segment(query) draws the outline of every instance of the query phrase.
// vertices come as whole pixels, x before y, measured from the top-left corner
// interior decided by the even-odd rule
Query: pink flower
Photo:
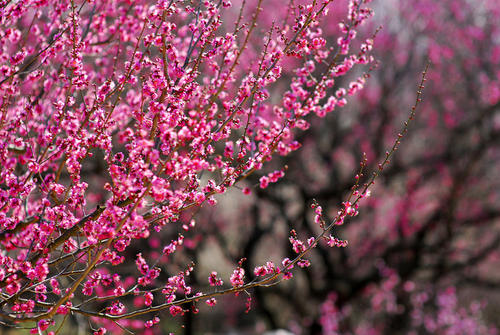
[[[180,315],[184,315],[184,310],[179,306],[171,306],[169,309],[170,314],[173,316]]]
[[[210,286],[222,286],[223,284],[223,280],[217,277],[217,272],[213,271],[210,275],[208,279],[209,281]]]
[[[245,271],[240,267],[238,267],[238,268],[234,270],[232,275],[230,277],[230,281],[232,286],[235,287],[239,287],[244,285],[244,280],[243,280],[245,273]]]
[[[206,304],[210,306],[215,306],[217,302],[217,300],[215,298],[211,298],[206,300]]]

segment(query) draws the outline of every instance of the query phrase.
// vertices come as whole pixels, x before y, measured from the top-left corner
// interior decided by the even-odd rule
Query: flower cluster
[[[194,213],[199,207],[217,204],[216,195],[223,195],[253,174],[260,175],[260,189],[278,181],[287,173],[285,167],[266,174],[263,166],[276,155],[287,155],[300,147],[295,134],[309,127],[309,114],[322,116],[347,103],[347,97],[362,89],[372,62],[373,36],[357,43],[357,30],[373,13],[364,0],[349,0],[342,24],[334,23],[339,39],[330,46],[323,34],[329,25],[329,12],[343,13],[331,0],[291,2],[285,17],[277,16],[268,23],[271,13],[263,13],[263,0],[241,2],[234,27],[229,24],[234,4],[229,1],[186,2],[173,0],[49,1],[28,0],[21,2],[0,1],[0,236],[0,289],[5,321],[14,323],[36,321],[41,332],[50,327],[55,314],[78,313],[101,320],[129,319],[138,316],[130,307],[130,297],[144,298],[146,307],[159,300],[159,288],[163,287],[161,306],[173,316],[185,313],[181,303],[195,302],[204,295],[188,284],[193,267],[189,260],[179,266],[180,250],[195,248],[201,241],[178,234],[178,226],[190,235],[195,229]],[[282,270],[269,262],[254,271],[257,276],[289,276],[292,265],[309,266],[309,262],[299,258]],[[245,287],[245,271],[239,266],[230,277],[232,289]],[[292,236],[293,249],[299,254],[314,246],[314,237],[305,244]],[[357,68],[361,69],[353,82],[342,88],[340,79]],[[211,286],[223,286],[222,280],[213,271],[208,279]],[[353,215],[358,207],[346,205],[343,214]],[[141,242],[160,252],[142,253]],[[159,322],[155,317],[145,323],[148,329]],[[209,298],[206,303],[213,306],[216,299]],[[94,333],[105,334],[103,327]],[[244,185],[247,194],[251,186]]]

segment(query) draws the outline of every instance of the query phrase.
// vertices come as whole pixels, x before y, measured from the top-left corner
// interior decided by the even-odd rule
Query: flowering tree
[[[346,242],[330,234],[331,229],[357,213],[358,205],[407,132],[407,121],[374,174],[365,181],[359,172],[348,195],[334,219],[326,220],[319,205],[313,202],[317,231],[310,231],[306,241],[294,231],[284,239],[292,243],[293,254],[277,263],[265,259],[250,275],[244,253],[232,261],[240,261],[227,279],[212,271],[204,274],[209,288],[205,288],[192,275],[206,231],[210,229],[206,220],[196,226],[197,212],[202,206],[217,204],[216,196],[241,187],[246,194],[253,192],[243,181],[257,177],[261,190],[284,177],[286,166],[270,170],[267,163],[275,155],[285,156],[300,147],[296,130],[306,130],[313,121],[312,115],[323,117],[347,103],[347,97],[355,95],[363,88],[374,60],[371,54],[375,27],[364,38],[356,38],[358,29],[373,13],[364,0],[356,0],[335,4],[331,0],[290,1],[279,14],[265,9],[283,5],[283,1],[243,1],[232,6],[231,1],[148,1],[4,0],[0,2],[0,244],[0,300],[2,324],[12,327],[29,327],[33,333],[60,332],[67,318],[86,318],[93,334],[103,334],[109,329],[116,332],[130,328],[152,333],[161,319],[198,311],[198,304],[215,305],[217,296],[244,292],[291,278],[293,266],[308,267],[311,262],[303,257],[321,243],[328,246],[346,246]],[[352,73],[351,82],[341,79]],[[360,157],[362,170],[368,164]],[[329,43],[326,37],[336,37]]]
[[[315,266],[294,274],[297,280],[271,290],[260,288],[255,289],[255,317],[274,327],[290,327],[295,333],[356,334],[495,334],[500,326],[497,318],[500,197],[499,173],[500,87],[500,12],[496,1],[477,2],[464,0],[420,1],[385,1],[375,12],[388,14],[376,17],[373,25],[382,23],[384,27],[377,36],[374,54],[384,70],[376,71],[352,103],[321,120],[311,120],[309,129],[297,137],[303,145],[302,149],[272,163],[289,167],[280,183],[262,190],[256,189],[245,203],[242,199],[235,211],[236,221],[229,215],[214,213],[210,227],[228,227],[241,223],[236,244],[215,229],[207,228],[207,234],[213,234],[226,259],[247,256],[246,271],[251,273],[264,256],[280,258],[294,256],[282,236],[292,229],[299,236],[311,236],[319,231],[311,205],[316,199],[326,216],[333,217],[351,189],[356,167],[365,152],[369,162],[365,170],[376,170],[405,117],[400,106],[410,105],[414,96],[411,84],[428,57],[433,62],[425,98],[412,129],[401,148],[372,190],[377,196],[367,199],[359,216],[334,232],[349,241],[349,247],[332,252],[322,243],[308,257]],[[247,179],[248,187],[259,183],[258,175]]]

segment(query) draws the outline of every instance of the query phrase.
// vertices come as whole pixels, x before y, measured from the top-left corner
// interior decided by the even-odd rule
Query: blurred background
[[[495,334],[500,326],[500,71],[500,8],[495,0],[474,1],[462,0],[372,1],[375,17],[358,36],[370,36],[380,24],[384,26],[375,38],[374,54],[379,66],[372,71],[362,92],[349,100],[347,105],[322,118],[310,117],[310,128],[298,135],[303,148],[284,158],[276,158],[268,165],[268,172],[285,164],[289,167],[283,179],[263,190],[257,187],[260,175],[251,176],[242,186],[252,187],[252,194],[248,196],[234,188],[229,196],[219,198],[219,206],[198,216],[204,239],[193,237],[197,247],[192,249],[193,257],[208,271],[215,269],[227,276],[240,258],[247,257],[244,268],[251,279],[254,267],[271,258],[276,262],[293,255],[287,237],[292,228],[303,238],[319,233],[310,205],[316,198],[327,217],[333,218],[348,195],[364,151],[368,158],[368,171],[376,170],[403,125],[415,100],[420,75],[428,58],[431,62],[421,105],[399,149],[372,189],[372,196],[361,201],[359,216],[352,218],[333,232],[350,243],[347,248],[332,249],[321,243],[310,256],[312,267],[294,271],[294,279],[269,288],[259,288],[252,291],[252,310],[245,315],[246,296],[221,298],[216,309],[184,320],[185,334],[259,334],[272,329],[285,329],[295,334]],[[323,28],[335,41],[339,35],[335,15],[343,16],[343,2],[331,4],[331,19]],[[349,79],[336,81],[335,88],[348,86]]]

